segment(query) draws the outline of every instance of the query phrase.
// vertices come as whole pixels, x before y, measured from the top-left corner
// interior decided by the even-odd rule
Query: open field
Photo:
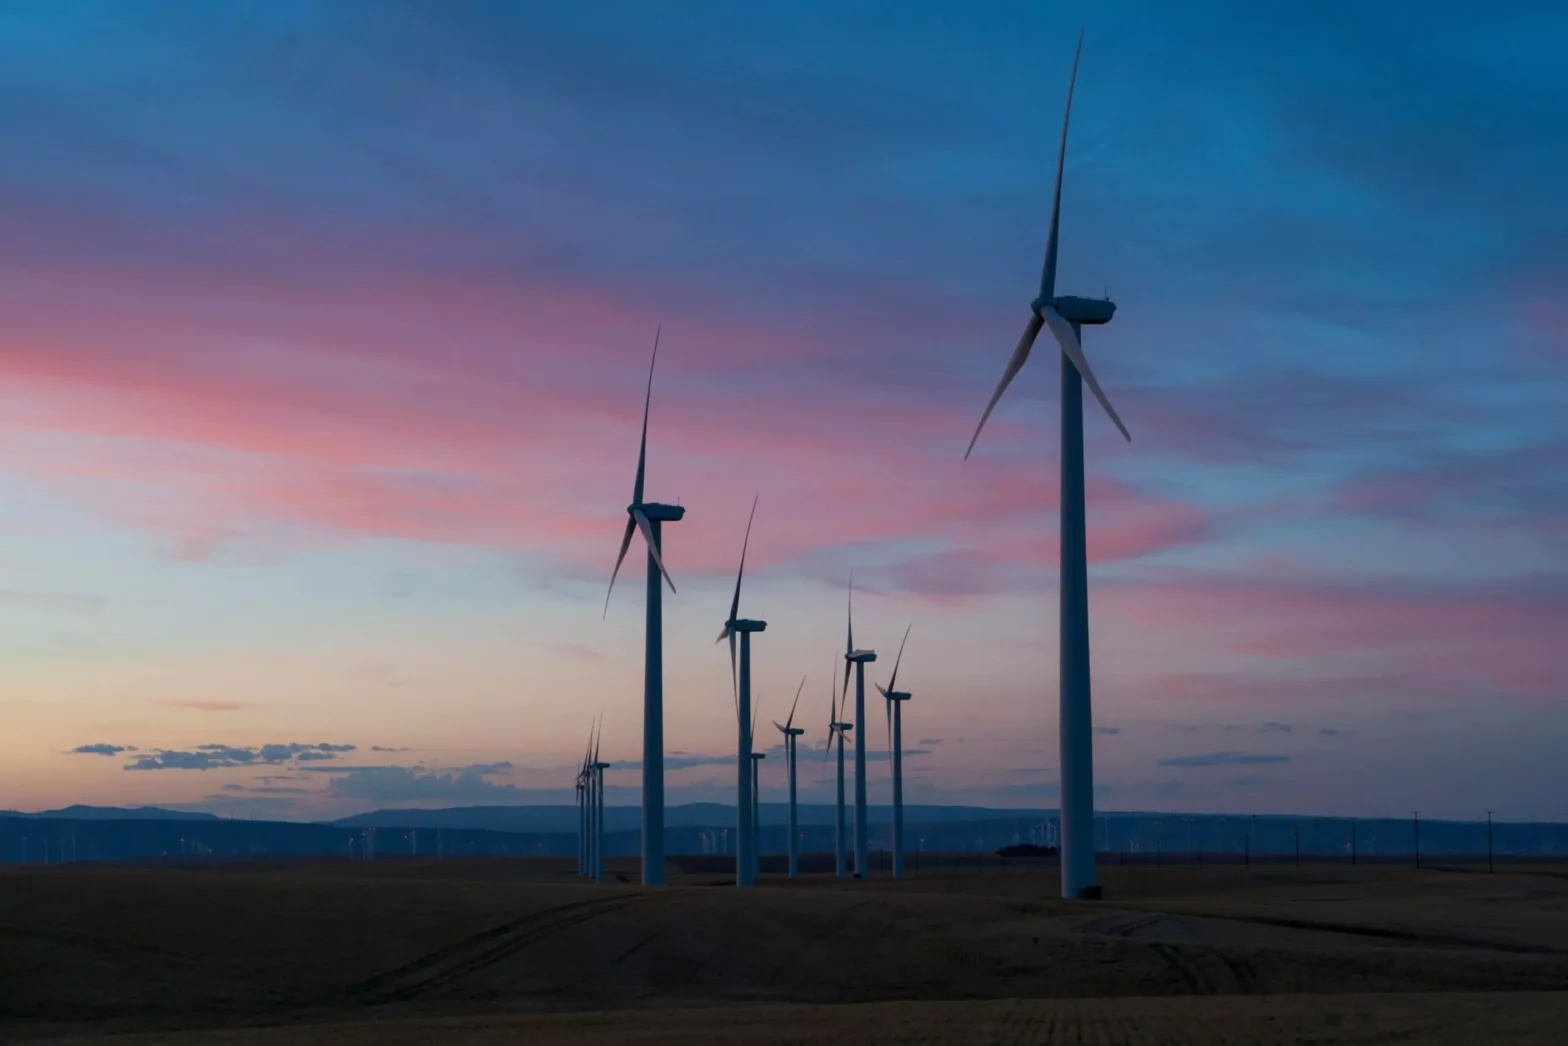
[[[1188,1043],[1560,1042],[1568,1011],[1568,876],[1560,870],[1478,872],[1376,867],[1105,867],[1105,902],[1057,901],[1053,869],[963,870],[900,880],[772,879],[744,894],[716,875],[676,874],[667,888],[579,884],[562,860],[492,859],[472,861],[30,868],[0,872],[0,1039],[144,1043],[575,1042],[1019,1042]]]

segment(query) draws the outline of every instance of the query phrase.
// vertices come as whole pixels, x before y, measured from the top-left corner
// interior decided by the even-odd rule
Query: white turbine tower
[[[864,674],[865,665],[874,662],[878,656],[871,650],[859,650],[854,647],[852,621],[852,579],[851,575],[849,593],[848,628],[845,657],[844,691],[846,695],[851,671],[853,667],[856,681],[855,723],[862,725],[855,742],[855,812],[854,833],[855,873],[857,877],[867,877],[867,834],[866,732],[864,728],[865,681]]]
[[[835,876],[842,877],[846,874],[845,785],[844,742],[846,733],[853,728],[853,724],[841,721],[838,689],[834,687],[830,676],[830,719],[828,740],[824,753],[824,764],[832,753],[837,741],[837,800],[835,826]]]
[[[757,505],[755,497],[745,534],[739,570],[729,615],[717,641],[729,640],[738,735],[737,742],[737,805],[736,883],[740,888],[754,885],[756,852],[753,813],[754,766],[751,758],[754,721],[752,709],[750,657],[751,635],[766,629],[766,621],[739,618],[740,595],[750,531]],[[737,636],[739,636],[739,650],[737,662]]]
[[[662,885],[664,881],[664,801],[662,688],[662,600],[661,575],[674,594],[675,587],[661,560],[662,523],[682,520],[685,508],[644,501],[648,417],[660,330],[656,334],[645,402],[640,449],[632,502],[627,508],[629,517],[607,594],[605,609],[606,616],[614,582],[629,549],[635,531],[640,531],[648,549],[644,697],[641,844],[643,885]]]
[[[751,872],[753,883],[760,877],[761,826],[760,817],[760,790],[759,781],[760,763],[765,757],[765,753],[753,751],[751,755],[752,771],[752,799],[751,814],[753,847]]]
[[[1037,335],[1047,326],[1061,350],[1062,411],[1061,418],[1059,679],[1061,834],[1061,885],[1063,898],[1097,898],[1100,893],[1095,877],[1093,806],[1092,731],[1086,555],[1082,384],[1086,383],[1118,429],[1130,442],[1130,436],[1096,379],[1081,348],[1081,327],[1110,322],[1116,309],[1113,301],[1055,295],[1062,179],[1072,97],[1083,37],[1081,32],[1068,91],[1048,236],[1039,295],[1031,304],[1032,316],[972,438],[967,457],[997,402],[1026,361]]]
[[[784,736],[788,781],[788,875],[792,878],[798,877],[797,773],[797,738],[805,733],[804,728],[793,728],[793,718],[806,681],[804,676],[785,724],[773,723]]]
[[[892,842],[893,855],[892,874],[896,877],[902,876],[904,867],[903,824],[901,705],[913,695],[896,690],[896,677],[911,625],[907,627],[897,655],[888,686],[883,688],[879,683],[878,689],[884,697],[888,714],[888,728],[892,765],[893,797],[893,813]]]

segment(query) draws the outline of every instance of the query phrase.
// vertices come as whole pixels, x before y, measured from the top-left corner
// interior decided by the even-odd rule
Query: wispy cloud
[[[157,749],[150,753],[141,754],[123,769],[140,771],[161,770],[206,770],[226,767],[292,763],[302,761],[336,760],[343,753],[354,751],[355,745],[326,743],[312,744],[294,743],[265,744],[257,748],[212,744],[198,746],[191,751]]]
[[[336,774],[329,779],[327,791],[332,798],[392,802],[430,800],[465,802],[526,801],[527,794],[514,785],[495,782],[487,779],[511,769],[511,763],[502,762],[452,768],[444,772],[408,767],[370,767],[354,768],[353,772]]]
[[[1170,767],[1208,767],[1226,765],[1244,765],[1285,763],[1291,761],[1291,756],[1272,754],[1257,755],[1232,751],[1224,751],[1198,755],[1163,758],[1158,765]]]
[[[167,699],[160,702],[173,707],[178,707],[201,711],[218,712],[238,711],[252,706],[247,702],[220,700],[195,700]]]
[[[123,753],[136,751],[135,746],[126,746],[101,743],[97,744],[87,744],[79,746],[71,750],[71,754],[87,754],[105,756],[113,756]]]

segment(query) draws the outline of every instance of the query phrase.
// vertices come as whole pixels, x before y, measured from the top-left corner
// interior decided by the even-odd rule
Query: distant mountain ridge
[[[0,817],[11,817],[39,819],[86,820],[149,820],[204,821],[221,820],[217,815],[202,812],[174,811],[158,807],[140,807],[128,808],[95,806],[76,804],[61,809],[32,812],[24,812],[9,810],[0,811]]]
[[[577,846],[577,812],[574,806],[473,807],[438,810],[380,810],[332,823],[240,820],[154,807],[129,808],[78,806],[38,813],[0,813],[0,864],[178,858],[253,859],[262,855],[355,858],[369,845],[379,857],[573,854]],[[1486,854],[1494,842],[1497,854],[1568,855],[1568,824],[1421,820],[1395,819],[1107,812],[1095,816],[1094,839],[1103,859],[1212,860],[1225,853],[1238,862],[1271,854],[1277,862],[1297,853],[1349,861],[1353,852],[1368,860],[1405,860],[1416,849],[1429,856]],[[1058,814],[1053,810],[1004,810],[968,807],[912,806],[906,809],[906,843],[910,851],[988,853],[1010,845],[1051,843]],[[734,848],[734,807],[707,803],[671,806],[665,841],[669,855],[722,854]],[[640,848],[640,810],[635,807],[607,807],[605,851],[609,856],[635,855]],[[799,830],[802,852],[829,852],[833,846],[832,805],[801,806]],[[786,804],[763,804],[762,852],[780,853],[787,845]],[[870,849],[880,852],[890,845],[889,808],[873,805],[868,820]]]
[[[475,829],[508,832],[576,832],[578,812],[574,805],[463,806],[443,809],[394,808],[377,810],[326,822],[341,827],[398,827]],[[944,823],[999,820],[1020,821],[1058,816],[1054,809],[1001,809],[967,806],[905,805],[905,823]],[[716,803],[692,803],[667,806],[665,813],[666,828],[704,828],[734,824],[735,812],[733,805]],[[639,830],[642,819],[639,806],[606,806],[604,811],[606,831]],[[800,804],[797,809],[798,823],[803,826],[824,826],[834,824],[836,807],[828,804]],[[760,815],[763,825],[786,825],[789,817],[786,803],[761,803]],[[885,804],[870,804],[868,812],[873,822],[891,823],[891,808]]]

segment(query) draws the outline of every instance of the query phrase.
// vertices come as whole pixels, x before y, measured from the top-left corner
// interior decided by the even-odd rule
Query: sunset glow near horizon
[[[1080,19],[1088,21],[1066,167],[1059,290],[1118,302],[1116,320],[1085,335],[1086,354],[1134,437],[1127,445],[1092,402],[1085,409],[1098,804],[1100,809],[1568,819],[1560,777],[1568,743],[1568,304],[1568,76],[1557,59],[1568,16],[1541,2],[1498,19],[1479,6],[1425,5],[1418,16],[1225,3],[902,5],[897,20],[855,4],[413,3],[56,2],[0,12],[0,408],[0,808],[156,804],[256,817],[318,818],[378,807],[566,802],[592,719],[602,711],[609,803],[639,799],[644,565],[638,544],[601,612],[631,489],[649,350],[663,325],[649,431],[648,496],[689,509],[665,534],[667,801],[733,801],[734,724],[723,625],[747,513],[760,494],[742,609],[770,623],[753,648],[763,748],[803,677],[802,801],[828,800],[820,748],[843,649],[846,580],[855,571],[857,645],[878,648],[883,682],[903,628],[907,802],[1054,806],[1056,777],[1057,356],[1042,343],[965,463],[961,454],[1024,323],[1038,276],[1064,95]],[[782,759],[762,768],[763,800],[783,800]],[[857,730],[886,749],[880,697]],[[887,762],[872,762],[872,802],[887,802]]]

